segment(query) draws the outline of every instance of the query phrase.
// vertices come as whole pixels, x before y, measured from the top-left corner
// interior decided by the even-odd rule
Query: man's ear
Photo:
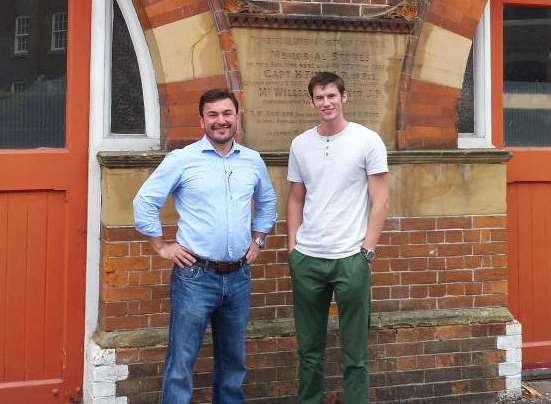
[[[205,125],[203,117],[200,116],[200,125],[202,129],[205,129]]]
[[[344,103],[346,103],[348,99],[348,95],[346,91],[344,91],[342,97],[343,104]]]

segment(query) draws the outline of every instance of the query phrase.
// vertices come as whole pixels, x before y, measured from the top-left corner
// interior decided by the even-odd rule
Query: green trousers
[[[294,314],[298,340],[299,366],[299,404],[322,404],[324,399],[324,352],[326,343],[328,316],[331,299],[334,291],[338,307],[341,344],[344,361],[344,388],[345,404],[362,404],[369,403],[368,339],[370,308],[370,267],[368,261],[360,254],[340,259],[327,259],[310,257],[294,250],[289,257],[294,293]]]

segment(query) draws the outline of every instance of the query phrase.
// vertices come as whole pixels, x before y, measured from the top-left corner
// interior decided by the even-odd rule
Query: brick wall
[[[448,217],[392,218],[388,220],[377,249],[378,257],[373,269],[373,312],[381,312],[497,306],[505,306],[507,302],[507,236],[505,216],[463,216]],[[144,238],[131,227],[111,227],[103,229],[103,248],[102,291],[100,324],[104,331],[135,329],[147,327],[164,327],[168,325],[170,308],[169,285],[172,263],[155,255]],[[273,235],[268,236],[266,249],[261,253],[253,271],[252,320],[292,318],[292,295],[287,263],[285,223],[280,221]],[[170,238],[175,236],[176,226],[167,226],[164,233]]]
[[[496,337],[505,335],[505,324],[510,318],[470,321],[461,310],[481,311],[483,307],[505,306],[507,297],[505,216],[413,217],[388,219],[377,251],[378,258],[373,269],[373,313],[384,316],[406,314],[395,324],[376,324],[370,336],[373,395],[375,402],[461,395],[479,403],[495,399],[497,393],[505,389],[505,379],[499,375],[498,364],[505,361],[505,352],[497,349]],[[247,398],[252,402],[296,402],[296,345],[292,320],[292,292],[287,263],[285,223],[281,221],[267,240],[267,245],[253,269],[252,322],[253,331],[248,342],[248,364],[251,370],[247,380]],[[144,238],[131,227],[103,227],[102,236],[102,272],[100,312],[100,330],[105,333],[139,333],[143,330],[160,330],[165,334],[170,312],[169,289],[171,263],[155,255]],[[117,396],[128,396],[131,403],[154,403],[159,399],[166,342],[164,337],[145,343],[129,344],[116,350],[117,363],[128,365],[129,379],[117,382]],[[337,334],[333,331],[328,339],[327,358],[327,383],[329,395],[337,403],[341,388],[341,369]],[[208,338],[196,368],[196,403],[209,402],[212,365],[212,351]],[[418,324],[403,320],[412,313],[436,313],[459,309],[458,324],[435,321]],[[175,236],[175,226],[165,226],[165,234],[170,238]],[[332,307],[333,325],[337,320],[336,305]],[[279,329],[258,332],[279,323]]]

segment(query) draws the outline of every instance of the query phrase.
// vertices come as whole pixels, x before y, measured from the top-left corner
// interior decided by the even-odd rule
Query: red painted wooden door
[[[85,282],[89,88],[90,33],[91,0],[43,0],[15,1],[3,6],[2,25],[8,28],[0,34],[9,37],[10,56],[1,62],[0,85],[0,361],[0,404],[32,403],[69,403],[79,399],[82,384]]]
[[[508,224],[509,230],[509,308],[523,326],[523,368],[551,367],[551,0],[514,0],[492,0],[492,45],[494,142],[497,147],[504,147],[513,151],[513,159],[508,163],[507,183]]]

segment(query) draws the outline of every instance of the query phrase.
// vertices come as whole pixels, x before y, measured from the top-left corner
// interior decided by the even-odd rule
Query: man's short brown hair
[[[239,107],[238,102],[234,94],[230,91],[226,89],[219,88],[217,89],[213,89],[209,90],[202,94],[199,103],[199,113],[202,118],[203,116],[203,111],[205,103],[211,103],[226,99],[230,99],[234,105],[237,114]]]
[[[345,89],[344,81],[341,77],[334,73],[330,72],[319,72],[312,77],[309,83],[308,87],[308,91],[311,98],[313,101],[313,91],[316,86],[326,87],[329,84],[335,84],[339,91],[342,96],[346,90]]]

